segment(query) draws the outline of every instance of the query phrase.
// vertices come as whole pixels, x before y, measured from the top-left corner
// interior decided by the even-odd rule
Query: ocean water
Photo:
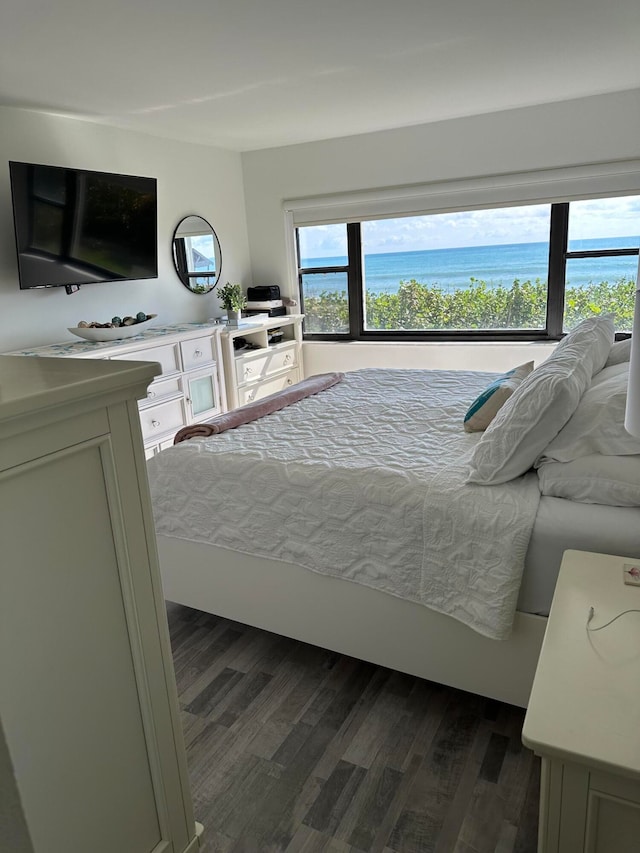
[[[422,284],[437,285],[446,291],[469,287],[472,279],[484,280],[491,287],[503,286],[510,287],[515,279],[522,281],[546,280],[548,265],[548,243],[520,243],[498,245],[375,254],[366,254],[364,260],[366,290],[377,293],[398,291],[399,282],[414,279]],[[619,256],[598,258],[570,259],[567,263],[567,286],[580,286],[607,281],[612,283],[623,277],[635,281],[638,268],[638,256]],[[305,290],[309,294],[327,290],[346,290],[346,275],[327,274],[314,276],[305,280]],[[640,246],[640,238],[623,237],[582,241],[570,246],[574,251],[604,248],[626,248]],[[336,266],[346,264],[346,257],[304,259],[304,266]]]

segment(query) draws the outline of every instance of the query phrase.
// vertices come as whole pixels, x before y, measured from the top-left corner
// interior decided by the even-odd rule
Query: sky
[[[214,243],[210,233],[205,235],[193,236],[191,238],[191,243],[192,247],[205,257],[212,261],[213,268],[215,268],[215,252]]]
[[[362,236],[365,253],[371,254],[471,246],[537,242],[548,241],[550,205],[545,204],[382,220],[363,223]],[[640,233],[640,195],[610,199],[601,199],[571,202],[569,240],[627,236],[635,238],[629,245],[637,246]],[[300,229],[300,245],[303,258],[346,256],[346,229],[343,224],[316,226]]]

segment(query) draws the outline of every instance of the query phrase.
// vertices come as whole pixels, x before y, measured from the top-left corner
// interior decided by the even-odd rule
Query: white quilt
[[[451,616],[490,638],[506,639],[512,625],[525,556],[538,505],[539,491],[535,473],[500,486],[465,485],[469,456],[479,437],[463,432],[462,419],[469,404],[495,375],[460,371],[395,370],[369,369],[348,373],[340,384],[262,419],[215,436],[183,442],[151,459],[148,466],[157,533],[219,546],[297,564],[311,570],[357,582],[424,605]]]

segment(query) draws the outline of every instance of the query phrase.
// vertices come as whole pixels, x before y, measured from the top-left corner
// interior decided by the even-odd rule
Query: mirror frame
[[[172,254],[175,270],[183,286],[192,293],[202,295],[209,293],[216,288],[220,280],[222,264],[222,252],[219,238],[210,223],[203,217],[197,214],[190,214],[181,218],[174,230],[172,240]],[[184,245],[180,245],[178,241],[180,237],[179,231],[181,226],[189,219],[199,219],[210,232],[213,238],[215,255],[218,262],[214,281],[210,282],[208,286],[202,284],[191,286],[190,279],[214,278],[214,273],[190,273],[187,268]],[[203,235],[207,231],[203,228]]]

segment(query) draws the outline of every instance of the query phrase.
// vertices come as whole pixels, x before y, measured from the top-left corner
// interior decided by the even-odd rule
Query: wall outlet
[[[623,579],[625,584],[640,586],[640,563],[623,563]]]

